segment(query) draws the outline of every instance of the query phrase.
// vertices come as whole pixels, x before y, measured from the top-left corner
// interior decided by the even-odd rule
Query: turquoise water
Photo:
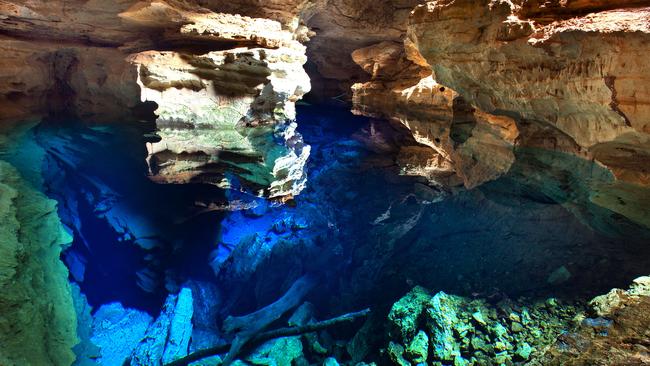
[[[156,185],[146,178],[144,143],[145,128],[121,125],[90,127],[80,124],[41,123],[25,135],[13,159],[40,148],[43,179],[41,188],[59,203],[59,215],[74,234],[74,243],[62,254],[71,271],[70,281],[78,283],[93,309],[114,302],[157,316],[167,295],[187,286],[212,295],[196,296],[197,324],[213,330],[229,315],[246,314],[274,301],[299,277],[309,273],[318,283],[307,297],[323,317],[366,307],[386,308],[416,285],[470,297],[497,298],[526,296],[586,299],[615,287],[623,287],[650,268],[650,233],[641,227],[588,201],[589,188],[584,181],[609,177],[592,164],[570,156],[530,150],[517,151],[518,161],[506,176],[472,190],[449,191],[429,186],[422,178],[401,176],[395,161],[395,147],[410,139],[400,127],[385,121],[357,117],[342,108],[304,106],[299,109],[299,131],[312,148],[307,189],[293,201],[283,206],[243,193],[223,190],[211,185]],[[256,208],[234,212],[206,211],[197,203],[228,203],[236,200],[249,203]],[[557,176],[536,168],[547,157],[567,167],[562,183],[555,181]],[[385,141],[381,148],[369,143],[371,132]]]

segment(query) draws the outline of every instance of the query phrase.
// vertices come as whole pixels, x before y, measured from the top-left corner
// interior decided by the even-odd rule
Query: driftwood
[[[273,303],[259,310],[245,316],[233,317],[231,316],[225,319],[223,326],[224,331],[231,334],[237,332],[237,334],[228,353],[222,363],[227,366],[233,361],[240,351],[254,336],[262,331],[272,323],[280,318],[286,313],[300,304],[302,300],[316,284],[316,279],[313,275],[307,274],[295,281],[286,293],[280,298]]]
[[[358,318],[367,316],[370,312],[370,308],[361,311],[349,313],[323,321],[306,324],[301,326],[281,328],[260,333],[252,337],[248,343],[249,346],[257,345],[268,340],[283,337],[294,336],[322,330],[344,322],[352,322]],[[197,351],[177,360],[165,365],[166,366],[186,366],[193,362],[212,356],[226,353],[230,348],[232,343],[221,345]]]

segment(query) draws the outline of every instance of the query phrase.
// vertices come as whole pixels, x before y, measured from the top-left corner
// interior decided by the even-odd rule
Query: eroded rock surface
[[[4,52],[0,77],[0,122],[6,124],[51,117],[62,119],[77,118],[85,121],[117,123],[155,120],[159,136],[148,147],[151,176],[156,182],[166,183],[206,182],[247,189],[267,196],[282,197],[298,194],[304,187],[303,165],[310,153],[290,122],[295,119],[294,103],[310,90],[309,80],[302,66],[305,62],[304,27],[290,26],[272,19],[255,18],[212,11],[193,1],[132,1],[115,3],[91,2],[80,6],[59,2],[4,2],[0,4],[0,47]]]
[[[433,1],[416,5],[405,26],[401,38],[388,35],[372,44],[352,51],[352,58],[369,80],[352,85],[352,98],[355,112],[373,116],[389,117],[406,125],[423,147],[407,147],[398,162],[405,173],[424,176],[434,183],[451,186],[462,183],[467,187],[474,187],[503,175],[512,167],[519,150],[539,149],[564,153],[595,161],[610,171],[614,178],[605,186],[594,187],[589,202],[626,217],[643,226],[649,226],[647,206],[648,166],[650,162],[648,92],[649,69],[640,61],[647,45],[648,30],[647,1],[600,2],[588,1],[550,2],[524,1]],[[544,166],[557,177],[568,173],[564,168],[549,164]],[[373,33],[367,25],[362,32]]]
[[[650,32],[647,8],[626,9],[627,2],[616,2],[620,9],[610,10],[615,4],[573,2],[566,6],[537,7],[530,2],[523,2],[523,8],[506,1],[437,1],[418,6],[410,18],[407,41],[413,44],[430,64],[438,81],[456,90],[471,103],[484,111],[514,118],[519,122],[551,126],[577,143],[577,154],[583,153],[610,168],[619,179],[633,183],[647,185],[648,138],[650,117],[648,83],[650,72],[641,55],[646,53]],[[577,16],[565,19],[571,7]],[[539,15],[544,18],[542,23],[531,17]],[[548,20],[555,13],[556,19]]]
[[[431,183],[451,187],[462,184],[470,189],[488,181],[493,180],[506,173],[514,161],[513,145],[519,133],[515,121],[507,117],[491,115],[475,109],[453,90],[438,83],[434,78],[428,65],[420,60],[417,51],[408,51],[403,44],[385,41],[353,52],[352,57],[371,77],[370,81],[352,85],[353,112],[360,114],[390,119],[406,126],[420,146],[403,146],[397,159],[403,174],[425,176]]]

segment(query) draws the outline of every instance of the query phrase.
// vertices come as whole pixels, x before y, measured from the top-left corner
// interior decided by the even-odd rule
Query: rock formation
[[[562,331],[572,326],[575,317],[582,309],[578,304],[560,303],[553,298],[542,301],[533,301],[522,299],[517,301],[503,300],[496,304],[489,304],[482,300],[472,300],[440,292],[434,295],[430,294],[423,288],[416,287],[392,306],[388,319],[390,340],[385,352],[394,365],[407,365],[423,363],[464,365],[521,364],[536,358],[546,346],[550,345]]]
[[[486,112],[514,118],[522,131],[520,145],[533,145],[547,149],[564,151],[594,160],[608,168],[618,178],[611,193],[604,192],[592,200],[598,204],[647,226],[647,212],[641,215],[627,212],[625,206],[635,204],[627,184],[647,186],[649,153],[648,137],[650,112],[648,108],[648,70],[640,55],[645,54],[650,33],[648,11],[644,8],[624,8],[643,2],[621,2],[616,10],[614,4],[601,2],[558,2],[542,7],[526,1],[515,4],[505,1],[437,1],[418,6],[411,15],[405,44],[418,50],[422,58],[430,64],[437,81],[455,90],[470,103]],[[574,146],[553,143],[563,139]]]
[[[74,117],[87,121],[117,123],[155,119],[158,135],[155,142],[148,144],[150,173],[155,181],[165,183],[205,182],[245,188],[272,197],[297,195],[304,187],[303,166],[310,152],[290,123],[295,117],[294,105],[310,88],[309,80],[302,67],[306,60],[300,27],[288,28],[276,21],[214,12],[193,2],[152,0],[134,1],[116,3],[94,1],[77,7],[67,3],[38,1],[25,4],[8,2],[0,3],[0,46],[7,56],[3,58],[0,92],[0,121],[4,124],[47,117],[66,118]]]
[[[173,232],[199,215],[227,210],[213,236],[196,239],[214,246],[203,252],[219,280],[191,294],[188,287],[169,297],[159,318],[117,303],[100,307],[91,326],[88,303],[75,291],[82,329],[77,353],[109,363],[156,364],[223,340],[218,324],[237,311],[260,309],[303,273],[318,273],[339,295],[319,303],[342,307],[396,293],[415,283],[485,295],[478,291],[565,292],[578,296],[617,285],[646,270],[647,258],[634,259],[643,249],[650,226],[650,70],[645,59],[650,49],[650,0],[383,0],[372,2],[357,0],[92,0],[46,1],[0,0],[0,125],[20,132],[41,119],[56,122],[3,140],[2,153],[21,163],[20,172],[0,160],[0,314],[0,364],[71,364],[76,322],[66,272],[59,259],[61,249],[69,240],[55,214],[55,205],[35,189],[47,190],[63,204],[58,213],[86,249],[65,255],[74,278],[83,284],[85,260],[99,253],[83,238],[86,231],[145,250],[132,282],[150,295],[178,291],[185,280],[165,263],[189,253],[195,238]],[[388,318],[392,328],[382,357],[400,365],[436,362],[521,363],[535,358],[544,364],[593,363],[602,358],[647,363],[647,279],[642,278],[628,291],[616,290],[593,301],[595,313],[573,325],[575,306],[555,302],[500,304],[417,289],[396,305]],[[247,357],[250,362],[302,363],[309,357],[333,365],[349,356],[362,362],[370,346],[362,339],[376,332],[371,323],[345,349],[327,333],[268,342]],[[315,100],[351,101],[355,114],[370,118],[349,137],[332,132],[350,126],[329,126],[323,110],[309,128],[334,140],[313,138],[319,148],[307,186],[305,167],[312,151],[297,131],[295,104],[311,89],[310,78],[318,84]],[[138,144],[140,165],[102,158],[122,146],[111,138]],[[124,138],[112,129],[91,124],[127,124],[139,138]],[[151,182],[188,190],[175,196],[153,191]],[[82,121],[74,133],[47,131],[52,125]],[[4,142],[14,139],[41,150],[14,152]],[[296,204],[290,213],[263,198]],[[195,192],[206,186],[228,188],[228,193]],[[577,326],[552,346],[553,340],[568,325]],[[579,294],[572,286],[585,283],[593,285]],[[128,169],[146,182],[126,179]],[[41,178],[40,166],[51,170]]]
[[[76,358],[71,348],[77,343],[75,310],[72,301],[71,289],[67,280],[68,272],[59,257],[64,246],[72,240],[60,222],[56,213],[56,203],[37,191],[7,162],[0,160],[0,312],[3,318],[0,322],[0,364],[7,365],[70,365]]]
[[[369,82],[353,84],[353,109],[355,113],[395,120],[407,127],[420,146],[404,146],[396,160],[403,170],[403,174],[424,176],[433,183],[450,187],[461,183],[470,189],[487,181],[495,179],[507,172],[515,159],[513,149],[515,140],[518,136],[518,129],[514,120],[485,113],[475,109],[454,91],[436,82],[429,68],[415,63],[416,59],[405,50],[403,45],[395,42],[383,42],[353,51],[352,58],[372,77]]]
[[[386,348],[387,357],[396,365],[407,365],[425,362],[439,362],[459,365],[476,364],[524,364],[532,366],[553,365],[642,365],[648,364],[648,308],[650,300],[650,277],[639,277],[628,290],[615,289],[590,301],[588,307],[575,303],[564,303],[552,298],[542,301],[533,301],[524,298],[514,301],[506,299],[499,301],[496,305],[439,292],[433,295],[421,287],[416,287],[393,305],[388,316],[388,334],[389,342]]]
[[[391,118],[405,124],[423,146],[405,149],[399,162],[406,174],[422,175],[439,184],[473,187],[501,176],[510,169],[519,150],[532,148],[566,153],[594,161],[610,170],[614,178],[606,185],[593,185],[590,189],[599,193],[589,198],[590,202],[626,217],[643,226],[649,226],[646,201],[648,194],[648,163],[650,159],[647,77],[649,73],[645,64],[640,63],[649,32],[646,1],[603,2],[473,1],[434,1],[418,4],[403,25],[395,16],[396,29],[404,29],[400,37],[387,32],[385,37],[372,39],[377,42],[355,50],[350,55],[369,80],[352,85],[353,108],[357,113]],[[359,22],[351,28],[366,35],[373,34],[374,29]],[[558,168],[549,163],[543,168],[554,172]]]

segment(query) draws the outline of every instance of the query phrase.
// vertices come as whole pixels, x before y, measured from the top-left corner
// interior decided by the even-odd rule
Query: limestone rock
[[[131,357],[131,365],[135,366],[156,365],[162,365],[184,356],[188,353],[190,339],[192,332],[192,326],[193,304],[192,293],[189,288],[182,288],[178,295],[169,295],[158,318],[149,326],[143,338],[135,348]]]
[[[270,189],[270,196],[283,196],[300,193],[305,183],[303,168],[309,154],[309,147],[304,145],[294,126],[284,126],[285,121],[295,119],[294,102],[310,89],[309,79],[302,68],[305,59],[303,51],[288,48],[270,49],[241,49],[213,52],[198,56],[190,56],[173,52],[148,52],[135,55],[130,61],[138,65],[143,101],[153,101],[159,106],[157,124],[161,141],[147,145],[152,179],[164,183],[179,183],[198,182],[221,183],[234,168],[243,185],[255,190]]]
[[[152,142],[148,148],[153,180],[163,183],[205,182],[235,188],[242,186],[252,192],[280,198],[298,194],[305,186],[303,168],[310,151],[290,123],[295,117],[294,103],[310,90],[309,79],[302,67],[307,58],[298,26],[289,27],[278,21],[212,11],[195,2],[155,0],[126,0],[118,4],[93,1],[81,7],[70,7],[58,1],[4,2],[0,5],[0,48],[6,56],[0,63],[0,122],[4,125],[50,117],[63,119],[78,118],[87,122],[113,123],[157,120],[160,142]],[[205,6],[219,7],[204,0]]]
[[[246,358],[247,361],[254,365],[269,366],[277,365],[278,366],[291,366],[293,362],[303,356],[303,351],[302,344],[300,337],[294,336],[296,337],[284,337],[268,341],[255,349],[251,355]]]
[[[574,141],[579,147],[577,153],[587,153],[611,169],[618,178],[638,184],[647,184],[647,169],[637,163],[647,159],[649,150],[645,141],[650,131],[648,125],[649,117],[648,64],[638,62],[647,50],[650,33],[647,8],[627,9],[624,2],[547,2],[549,6],[535,1],[456,1],[447,0],[426,3],[417,7],[410,18],[407,37],[431,66],[437,80],[455,91],[485,112],[508,116],[520,122],[551,126]],[[635,158],[621,159],[620,149],[625,149]],[[566,20],[567,14],[579,15]],[[618,6],[622,9],[607,10]],[[522,9],[515,3],[523,3]]]
[[[391,42],[399,42],[406,29],[409,12],[422,0],[384,0],[376,2],[371,2],[355,0],[328,0],[326,1],[312,1],[301,13],[302,20],[315,34],[309,43],[308,56],[316,71],[312,73],[312,78],[319,82],[321,89],[315,91],[317,95],[334,97],[349,94],[349,87],[356,80],[364,80],[366,77],[363,70],[356,66],[351,56],[352,51],[384,41]]]
[[[394,365],[422,364],[486,365],[528,361],[541,354],[538,350],[542,350],[552,345],[556,338],[574,325],[573,319],[581,310],[580,306],[558,302],[555,307],[550,307],[544,302],[521,299],[516,302],[506,299],[496,304],[490,304],[482,299],[470,299],[439,292],[424,304],[422,309],[416,307],[402,308],[405,312],[412,311],[411,317],[421,312],[425,315],[417,318],[415,326],[422,329],[403,344],[398,335],[389,333],[390,341],[387,348],[388,355]],[[503,324],[514,323],[513,318],[527,324],[516,331]],[[521,316],[511,316],[513,307],[521,310]],[[394,305],[402,303],[413,296],[411,292]]]
[[[403,146],[396,162],[402,167],[402,174],[423,176],[436,185],[452,186],[463,183],[468,189],[497,178],[507,172],[515,159],[513,151],[515,139],[518,135],[518,128],[513,120],[488,114],[475,109],[453,90],[436,82],[426,61],[423,66],[417,50],[409,50],[405,44],[390,42],[384,42],[353,51],[352,57],[371,77],[370,81],[352,85],[353,112],[360,114],[391,119],[403,124],[410,131],[419,146]]]
[[[431,297],[427,290],[421,287],[416,287],[405,296],[393,305],[389,314],[388,319],[397,335],[405,342],[416,334],[420,317],[427,303]]]
[[[69,365],[76,359],[71,348],[78,342],[76,332],[76,317],[67,270],[60,260],[61,249],[72,240],[61,224],[56,212],[56,204],[37,191],[19,175],[15,168],[4,161],[0,161],[0,310],[2,317],[0,324],[0,363],[4,365]]]
[[[409,359],[416,364],[426,363],[428,357],[429,339],[427,335],[424,331],[420,330],[415,336],[411,342],[408,346],[405,351],[405,356]]]
[[[97,360],[99,364],[112,365],[122,365],[130,357],[131,353],[145,336],[147,329],[151,324],[153,320],[151,316],[144,312],[133,309],[124,308],[120,303],[111,303],[100,307],[95,314],[93,324],[91,342],[100,348],[100,356]]]

